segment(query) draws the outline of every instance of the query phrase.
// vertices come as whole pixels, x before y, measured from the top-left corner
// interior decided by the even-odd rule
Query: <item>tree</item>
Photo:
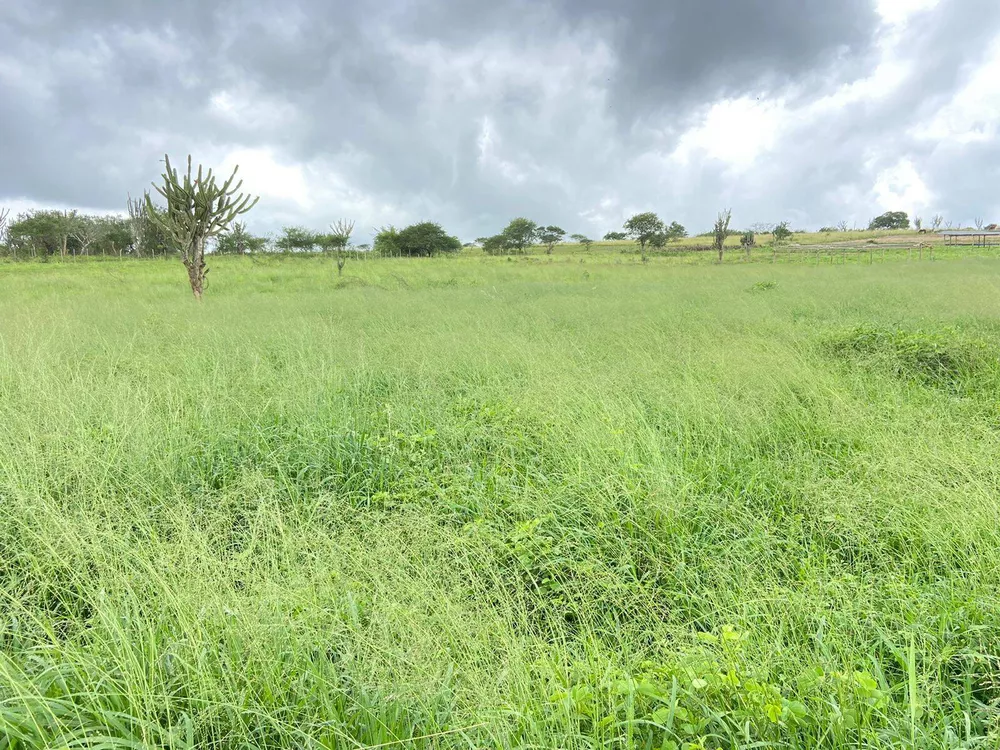
[[[7,243],[7,227],[9,216],[9,209],[4,209],[0,208],[0,245],[6,247]]]
[[[625,222],[623,226],[627,235],[639,243],[642,260],[646,261],[646,246],[656,235],[664,233],[665,228],[661,219],[654,212],[645,212],[634,215]]]
[[[523,253],[527,247],[533,245],[538,235],[539,227],[535,222],[521,216],[512,220],[501,233],[505,249]]]
[[[457,237],[451,236],[437,223],[426,221],[409,226],[398,232],[395,242],[398,252],[404,256],[419,257],[429,257],[442,253],[455,253],[461,251],[461,242]]]
[[[257,253],[264,251],[267,245],[267,238],[254,235],[248,231],[244,222],[234,222],[229,229],[218,236],[215,251],[220,254],[228,254],[243,255]]]
[[[603,238],[606,241],[622,241],[628,238],[627,234],[623,232],[612,231],[605,234]]]
[[[578,233],[570,236],[571,239],[584,246],[585,250],[589,251],[592,244],[593,244],[593,240],[584,235]]]
[[[132,237],[128,247],[132,253],[138,257],[165,255],[174,250],[170,237],[164,230],[162,224],[158,219],[162,218],[163,210],[152,204],[147,190],[141,200],[134,200],[129,196],[127,201],[128,219]],[[124,248],[119,245],[119,256]]]
[[[297,226],[284,226],[281,234],[275,242],[275,247],[282,252],[290,253],[297,252],[313,252],[321,244],[319,235],[307,229]]]
[[[980,217],[974,218],[974,224],[976,229],[981,231],[985,223],[984,219]]]
[[[848,230],[848,222],[846,221],[842,221],[838,223],[837,228],[840,232],[847,232]]]
[[[547,247],[546,253],[551,255],[555,245],[562,241],[566,233],[561,227],[551,226],[539,227],[536,233],[537,239]]]
[[[746,253],[748,260],[750,257],[752,249],[756,244],[756,236],[754,230],[748,230],[741,235],[740,242]]]
[[[790,239],[793,233],[789,228],[787,220],[774,226],[771,231],[773,240],[775,244],[780,244]]]
[[[87,216],[80,216],[75,218],[70,229],[70,236],[75,242],[74,254],[88,255],[92,247],[99,244],[104,238],[105,225],[97,217]]]
[[[665,232],[668,240],[675,241],[687,237],[688,233],[685,227],[674,220],[666,229]]]
[[[119,257],[128,249],[132,247],[134,240],[133,227],[130,219],[117,216],[110,216],[101,218],[103,226],[103,237],[101,245],[102,254],[110,253]]]
[[[329,234],[318,236],[318,243],[324,252],[330,252],[334,254],[339,276],[341,275],[347,260],[346,250],[349,244],[354,228],[354,221],[338,220],[330,225],[331,230]]]
[[[917,231],[922,231],[923,227],[923,219],[919,216],[915,216],[913,222],[914,226]]]
[[[665,232],[660,232],[649,238],[649,245],[656,250],[662,250],[670,240],[669,235]]]
[[[944,220],[942,215],[937,214],[932,218],[931,227],[932,231],[937,232],[940,228]]]
[[[724,249],[725,241],[729,234],[729,226],[731,218],[731,209],[727,209],[719,213],[713,228],[714,246],[718,253],[719,262],[723,262]]]
[[[390,225],[379,229],[374,239],[374,252],[382,256],[396,256],[401,255],[398,242],[399,232],[394,226]]]
[[[70,212],[43,210],[36,210],[19,214],[7,227],[7,235],[9,247],[14,255],[28,255],[45,259],[55,254],[66,255],[70,246],[71,235],[77,218],[76,211]]]
[[[200,164],[196,176],[192,180],[192,161],[189,154],[187,171],[182,180],[165,155],[165,170],[162,175],[163,185],[153,186],[167,202],[165,214],[156,214],[150,196],[146,194],[147,210],[169,235],[180,251],[182,261],[187,269],[192,292],[197,301],[202,299],[207,268],[204,258],[206,245],[209,240],[227,230],[236,217],[250,211],[260,198],[238,192],[243,181],[233,184],[238,171],[238,166],[221,186],[217,184],[211,168],[205,174]]]
[[[497,255],[508,251],[506,240],[503,235],[495,235],[490,237],[481,238],[481,245],[484,252],[490,255]]]
[[[871,220],[868,230],[901,230],[910,228],[910,224],[908,216],[906,212],[898,211],[889,211]]]

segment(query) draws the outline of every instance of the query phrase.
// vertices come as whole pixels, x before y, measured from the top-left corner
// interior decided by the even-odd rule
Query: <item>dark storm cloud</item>
[[[890,56],[908,66],[903,83],[822,109],[817,102],[873,72],[885,58],[886,31],[871,0],[718,0],[688,1],[508,0],[393,0],[383,3],[271,2],[8,0],[0,8],[0,204],[16,199],[114,210],[156,176],[163,150],[211,158],[235,152],[250,160],[244,171],[277,169],[252,220],[263,229],[290,220],[319,226],[347,212],[368,225],[433,217],[467,238],[496,230],[511,215],[524,214],[594,233],[620,223],[623,211],[648,207],[699,226],[723,203],[732,203],[742,221],[794,217],[805,223],[828,222],[858,208],[883,171],[908,158],[937,195],[993,208],[951,173],[946,163],[982,162],[973,184],[983,186],[1000,161],[993,140],[953,149],[912,132],[933,119],[983,60],[1000,29],[999,4],[985,0],[947,0],[913,19]],[[675,153],[724,97],[774,103],[781,111],[753,166],[735,165],[696,148],[680,161]],[[724,117],[717,138],[743,138],[739,114]]]

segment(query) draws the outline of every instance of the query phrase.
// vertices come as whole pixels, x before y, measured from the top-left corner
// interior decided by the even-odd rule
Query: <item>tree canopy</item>
[[[451,236],[437,223],[426,221],[409,226],[398,232],[395,238],[395,244],[399,254],[406,256],[420,256],[427,257],[444,253],[453,253],[461,250],[461,242],[457,237]]]
[[[562,241],[566,233],[563,229],[557,226],[539,227],[536,233],[537,238],[547,249],[547,254],[551,254],[555,245]]]
[[[869,230],[904,230],[910,228],[910,221],[907,213],[902,211],[890,211],[872,219],[869,225]]]

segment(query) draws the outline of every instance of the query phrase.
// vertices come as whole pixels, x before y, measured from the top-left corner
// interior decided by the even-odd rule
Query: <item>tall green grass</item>
[[[462,259],[354,264],[339,280],[330,262],[217,260],[204,304],[190,301],[179,263],[6,266],[0,272],[0,748],[162,747],[991,748],[1000,744],[1000,410],[1000,265],[989,259],[926,264],[687,266]]]

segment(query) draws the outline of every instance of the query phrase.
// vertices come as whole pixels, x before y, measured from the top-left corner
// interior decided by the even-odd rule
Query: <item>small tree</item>
[[[106,255],[109,250],[111,255],[121,257],[126,249],[132,248],[135,240],[131,220],[120,216],[107,216],[100,219],[102,225],[101,252]]]
[[[922,231],[923,227],[923,219],[919,216],[915,216],[913,220],[914,227],[918,231]]]
[[[153,185],[167,203],[165,212],[157,215],[148,192],[146,198],[147,209],[169,235],[180,251],[182,260],[187,270],[193,295],[198,301],[202,299],[205,279],[208,271],[204,258],[207,241],[228,229],[236,217],[249,211],[260,198],[238,193],[243,181],[233,184],[239,167],[234,168],[233,173],[221,186],[217,184],[211,168],[204,175],[201,164],[192,180],[192,161],[189,154],[187,171],[182,180],[165,155],[165,169],[162,186]]]
[[[481,238],[481,245],[484,252],[490,255],[498,255],[508,251],[506,240],[502,234],[484,238]]]
[[[80,255],[88,255],[91,247],[102,242],[106,225],[95,217],[89,216],[81,216],[76,218],[70,231],[70,236],[76,241],[76,248]]]
[[[723,263],[725,241],[729,234],[729,226],[731,218],[731,209],[727,209],[719,213],[713,228],[714,246],[718,254],[719,263]]]
[[[633,216],[625,222],[623,226],[628,236],[639,243],[642,260],[646,261],[646,245],[656,236],[664,233],[665,229],[663,221],[653,212],[644,212]]]
[[[628,239],[628,236],[623,232],[612,231],[605,234],[603,238],[606,241],[622,241]]]
[[[375,253],[381,256],[388,257],[401,255],[398,241],[400,232],[392,225],[382,227],[378,230],[375,236],[373,249]]]
[[[342,272],[347,260],[345,251],[349,244],[354,227],[354,222],[346,220],[338,220],[330,225],[331,230],[330,234],[325,237],[324,250],[331,250],[334,254],[338,271],[338,276],[342,275]]]
[[[584,235],[578,233],[573,235],[569,238],[584,246],[585,250],[589,251],[593,242],[593,240]]]
[[[671,241],[679,240],[688,236],[688,232],[684,226],[674,220],[666,229],[665,232],[667,239]]]
[[[538,225],[534,221],[521,217],[512,220],[501,233],[505,249],[512,250],[522,253],[535,242],[539,231]]]
[[[162,222],[157,221],[157,217],[163,213],[162,209],[153,205],[149,198],[149,192],[145,191],[142,199],[133,199],[129,196],[127,202],[128,217],[127,221],[131,232],[131,238],[126,247],[137,257],[165,255],[174,250],[171,246],[171,239],[162,227]],[[124,248],[119,245],[119,256]]]
[[[974,221],[975,228],[981,231],[985,223],[984,219],[980,217],[976,217]]]
[[[786,220],[774,226],[771,231],[773,240],[775,244],[780,244],[786,242],[791,238],[793,233],[790,229]]]
[[[748,230],[742,234],[740,239],[740,243],[746,254],[748,261],[750,258],[752,249],[756,244],[756,236],[754,230]]]
[[[906,212],[898,211],[889,211],[871,220],[868,228],[870,231],[877,230],[902,230],[911,228],[908,216]]]
[[[848,221],[842,221],[837,224],[837,229],[841,232],[848,232]]]
[[[9,216],[9,209],[0,209],[0,245],[6,245],[7,239],[7,227]]]
[[[937,232],[940,228],[944,220],[942,215],[938,214],[933,216],[931,223],[931,227],[932,231]]]
[[[566,233],[561,227],[551,226],[539,227],[536,235],[539,241],[547,247],[546,253],[551,255],[555,245],[562,241]]]
[[[267,247],[267,238],[254,235],[248,231],[245,222],[234,222],[229,229],[218,236],[215,251],[220,254],[248,255],[261,252]]]

